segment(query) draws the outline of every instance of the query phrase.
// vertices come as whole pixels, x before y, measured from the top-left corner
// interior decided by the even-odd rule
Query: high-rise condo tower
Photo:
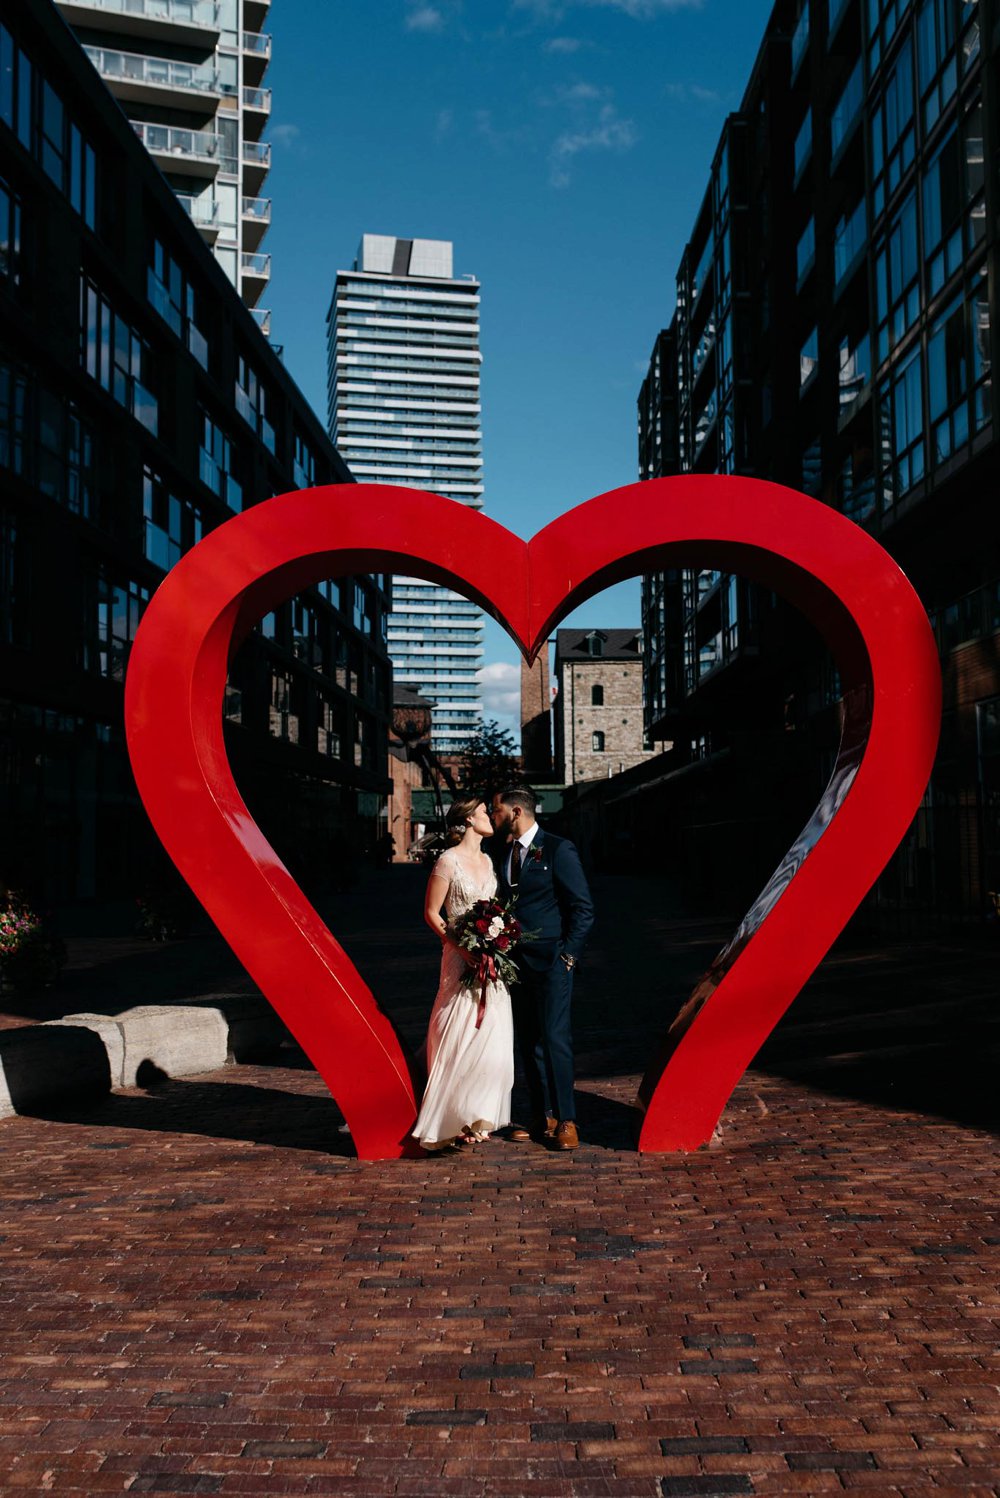
[[[334,295],[328,316],[328,402],[330,435],[358,482],[390,483],[427,489],[477,509],[482,507],[479,317],[480,287],[474,277],[454,278],[452,243],[364,234],[353,270],[337,272]],[[396,682],[408,684],[433,703],[432,745],[436,753],[457,753],[482,721],[478,674],[482,664],[482,615],[478,606],[450,590],[412,577],[394,578],[388,640]]]

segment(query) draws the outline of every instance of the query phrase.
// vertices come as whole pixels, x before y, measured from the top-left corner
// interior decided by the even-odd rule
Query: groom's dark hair
[[[537,797],[531,788],[527,785],[522,783],[505,788],[499,794],[501,803],[508,806],[518,805],[531,816],[535,816],[537,804]]]

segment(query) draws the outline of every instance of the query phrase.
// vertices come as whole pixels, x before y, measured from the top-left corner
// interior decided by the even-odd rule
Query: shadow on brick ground
[[[995,1078],[997,1042],[995,945],[980,941],[924,941],[884,945],[844,943],[826,960],[761,1052],[754,1068],[837,1095],[989,1128],[998,1126]],[[574,1005],[580,1122],[594,1143],[629,1149],[635,1141],[636,1115],[601,1084],[641,1074],[652,1051],[695,982],[732,930],[733,919],[690,912],[677,881],[603,875],[593,883],[598,916],[591,944],[579,974]],[[207,934],[156,947],[128,937],[98,936],[71,940],[71,965],[58,988],[8,1013],[8,1023],[48,1018],[81,1009],[113,1013],[137,1003],[206,999],[214,994],[253,991],[252,984],[219,937]],[[438,947],[420,919],[425,875],[419,868],[396,867],[370,877],[364,886],[320,903],[319,908],[412,1050],[420,1046],[437,981]],[[285,1129],[280,1114],[285,1093],[274,1091],[262,1107],[279,1115],[278,1124],[259,1117],[240,1126],[240,1105],[225,1104],[222,1137],[255,1138],[254,1129]],[[210,1132],[216,1116],[210,1093],[179,1083],[193,1132]],[[135,1127],[158,1128],[165,1097],[155,1088],[149,1104],[129,1098]],[[298,1115],[291,1104],[288,1129],[314,1138],[314,1119]],[[300,1052],[283,1052],[281,1067],[309,1068]],[[515,1093],[515,1110],[523,1111],[523,1099]]]

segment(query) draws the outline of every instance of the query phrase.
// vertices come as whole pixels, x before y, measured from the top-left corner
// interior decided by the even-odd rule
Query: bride
[[[493,897],[498,883],[491,860],[481,850],[482,839],[494,831],[485,803],[473,796],[456,798],[446,815],[447,845],[434,866],[427,887],[424,918],[443,942],[439,986],[430,1017],[426,1047],[428,1082],[413,1133],[425,1150],[466,1150],[510,1122],[510,1099],[514,1076],[512,1011],[509,990],[501,981],[488,983],[485,1010],[480,1028],[475,1028],[481,989],[463,986],[461,980],[472,957],[454,942],[449,927],[478,900]]]

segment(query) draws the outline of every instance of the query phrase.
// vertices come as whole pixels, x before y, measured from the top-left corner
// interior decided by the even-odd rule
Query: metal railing
[[[72,0],[77,5],[84,5],[88,8],[156,20],[200,26],[210,29],[218,29],[218,6],[215,0]]]
[[[242,158],[244,163],[252,165],[259,165],[269,169],[271,161],[271,142],[260,142],[244,141],[243,146]]]
[[[146,85],[223,95],[235,93],[235,86],[224,84],[214,67],[87,46],[85,50],[100,74],[106,79],[141,83]]]
[[[270,34],[254,32],[242,32],[242,48],[244,52],[267,59],[271,56],[272,38]]]
[[[249,252],[244,251],[241,255],[241,266],[245,273],[261,278],[269,278],[271,257],[269,253]]]
[[[201,198],[177,194],[178,198],[197,227],[202,228],[218,228],[220,217],[219,204],[214,201],[205,201]]]
[[[212,160],[218,158],[220,150],[220,138],[216,133],[202,132],[151,123],[132,121],[133,129],[139,138],[150,152],[190,157],[202,160]]]
[[[242,99],[244,107],[256,110],[265,113],[269,113],[271,109],[271,90],[267,88],[247,87],[245,86],[242,91]]]
[[[257,307],[250,309],[251,314],[264,335],[269,337],[271,325],[271,310]]]
[[[242,213],[243,217],[255,220],[264,223],[270,223],[272,199],[264,197],[244,197],[242,199]]]

